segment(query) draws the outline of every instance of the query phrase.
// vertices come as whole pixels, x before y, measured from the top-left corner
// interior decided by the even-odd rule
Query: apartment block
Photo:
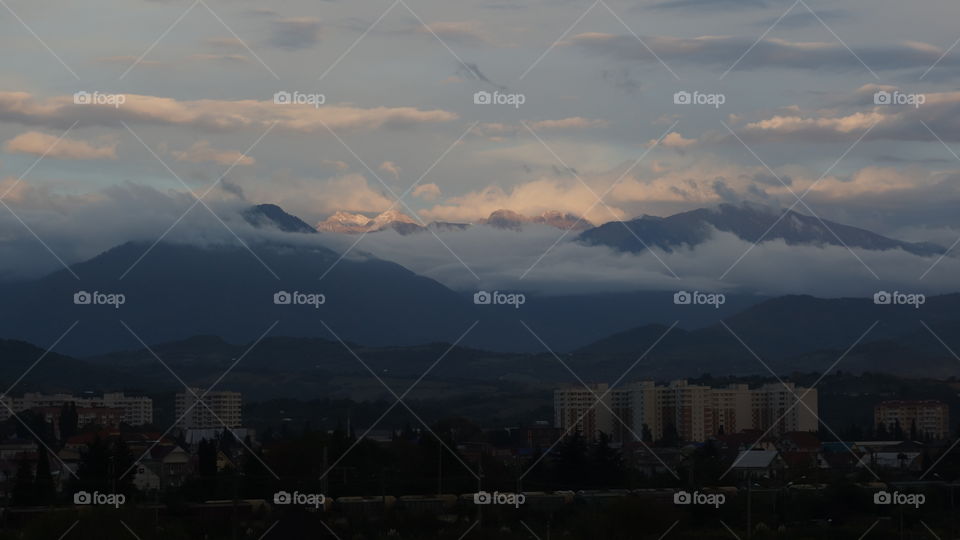
[[[949,409],[947,404],[939,401],[931,400],[918,401],[900,400],[894,401],[884,401],[876,405],[874,409],[875,426],[884,426],[888,433],[894,433],[898,425],[904,434],[909,435],[913,429],[919,437],[927,437],[940,440],[950,436]]]
[[[211,391],[205,394],[206,390],[199,388],[191,388],[191,392],[182,392],[175,395],[175,414],[178,419],[177,426],[183,429],[216,429],[241,427],[242,422],[242,396],[239,392],[223,391]],[[202,403],[197,403],[197,397],[202,397]]]
[[[26,393],[21,397],[8,396],[2,399],[5,406],[0,406],[0,421],[8,419],[12,413],[19,413],[33,409],[44,409],[59,408],[68,403],[74,403],[78,408],[101,409],[118,409],[122,411],[120,421],[133,426],[149,424],[153,422],[153,403],[151,398],[140,396],[127,396],[123,393],[105,393],[101,396],[76,396],[65,393],[50,394],[34,393]]]
[[[610,434],[615,441],[633,441],[643,439],[645,429],[654,441],[673,434],[683,441],[702,441],[717,433],[736,433],[744,430],[757,429],[777,434],[793,431],[817,431],[817,390],[797,387],[791,383],[766,385],[753,389],[742,383],[720,388],[690,384],[685,380],[675,380],[661,387],[651,381],[637,382],[612,389],[606,384],[592,384],[589,390],[584,387],[554,390],[555,427],[571,432],[576,431],[593,440],[599,432]]]

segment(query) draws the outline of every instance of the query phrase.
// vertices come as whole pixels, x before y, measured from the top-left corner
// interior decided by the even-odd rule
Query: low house
[[[734,461],[731,470],[736,473],[738,479],[744,480],[751,479],[775,479],[779,478],[786,467],[786,464],[779,452],[775,450],[752,450],[741,452]]]

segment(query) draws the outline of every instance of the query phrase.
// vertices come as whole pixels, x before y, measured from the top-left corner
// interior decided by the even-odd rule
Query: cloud
[[[209,46],[237,50],[246,50],[242,40],[234,37],[215,37],[205,39],[203,43]]]
[[[172,98],[133,94],[126,94],[126,101],[119,107],[104,105],[75,105],[72,96],[61,96],[43,99],[26,92],[0,92],[0,121],[65,129],[77,121],[86,126],[95,125],[123,128],[121,123],[179,126],[213,132],[252,130],[261,133],[276,122],[277,129],[300,133],[326,132],[325,124],[332,129],[367,130],[448,122],[459,118],[455,113],[441,110],[422,110],[412,107],[387,107],[363,108],[351,106],[327,105],[315,107],[309,105],[275,104],[271,96],[266,100],[222,100],[218,99],[180,100]]]
[[[659,144],[664,147],[669,148],[684,149],[693,145],[696,143],[696,139],[687,139],[677,132],[671,132],[662,139]],[[651,146],[657,143],[657,139],[652,139],[647,143]]]
[[[752,38],[733,36],[704,36],[692,38],[681,38],[665,36],[645,36],[644,41],[666,63],[682,63],[709,66],[720,69],[726,69],[745,52],[750,50],[735,67],[740,70],[767,68],[779,69],[786,68],[813,70],[823,69],[841,72],[851,69],[864,69],[857,55],[873,70],[922,69],[935,63],[945,51],[941,48],[920,42],[904,42],[897,45],[860,47],[856,51],[857,56],[851,53],[839,41],[823,42],[800,42],[771,38],[763,39],[755,44]],[[638,47],[636,38],[630,35],[595,33],[580,33],[565,42],[589,53],[627,62],[657,62],[657,58],[643,47]],[[948,55],[939,62],[938,69],[960,68],[960,58]]]
[[[365,176],[353,172],[328,178],[313,178],[297,176],[287,171],[277,171],[269,180],[255,179],[248,180],[243,183],[243,189],[250,201],[272,201],[305,220],[312,223],[320,220],[339,210],[358,213],[380,213],[394,206],[394,199],[386,194],[378,182],[373,181],[372,187]]]
[[[256,162],[254,158],[237,151],[215,149],[210,145],[209,141],[201,140],[196,142],[189,148],[183,151],[172,151],[171,153],[177,161],[183,161],[196,163],[207,162],[213,162],[218,164],[227,166],[242,165],[252,165]]]
[[[441,191],[439,187],[434,183],[418,185],[412,192],[413,196],[429,201],[433,201],[440,197]]]
[[[960,92],[925,93],[925,103],[917,107],[905,105],[873,105],[874,93],[879,90],[891,92],[901,90],[890,86],[866,85],[857,90],[846,103],[850,104],[857,103],[868,106],[869,110],[840,114],[832,110],[811,112],[807,114],[780,114],[747,123],[737,132],[746,140],[755,140],[789,142],[816,142],[857,139],[873,125],[866,139],[871,140],[919,141],[937,141],[937,136],[948,141],[960,141]]]
[[[399,179],[401,172],[399,166],[395,162],[389,161],[385,161],[379,165],[378,170],[392,175],[395,179]]]
[[[737,9],[756,9],[768,7],[766,0],[667,0],[652,5],[651,8],[660,9],[694,9],[698,11],[706,9],[722,10]]]
[[[443,245],[448,245],[465,264],[481,277],[480,288],[520,291],[550,295],[643,290],[690,290],[758,293],[767,295],[808,294],[824,297],[870,297],[879,289],[923,292],[930,294],[956,291],[960,259],[948,256],[920,283],[917,278],[934,263],[935,257],[921,257],[898,250],[878,251],[855,250],[859,258],[881,277],[879,281],[843,246],[788,245],[782,241],[764,242],[751,248],[752,243],[728,233],[713,231],[711,240],[692,248],[682,248],[669,252],[621,253],[607,247],[580,244],[572,233],[555,245],[562,232],[547,226],[529,225],[520,233],[479,225],[463,231],[436,231],[443,243],[428,234],[400,235],[391,230],[375,233],[364,237],[363,250],[379,257],[394,261],[457,290],[477,290],[478,282]],[[356,239],[353,235],[324,235],[324,241],[336,249],[346,249]],[[723,280],[719,278],[749,248],[748,253]],[[533,269],[524,278],[520,277],[533,265]]]
[[[320,163],[326,166],[331,167],[339,171],[343,171],[348,170],[350,166],[346,162],[339,160],[335,160],[323,159]]]
[[[250,59],[246,56],[241,54],[195,54],[190,56],[190,59],[199,61],[229,63],[249,63]]]
[[[310,48],[318,42],[321,28],[320,20],[312,17],[282,18],[273,22],[273,30],[269,42],[274,46],[282,49],[295,50]]]
[[[536,130],[541,129],[579,129],[605,127],[610,123],[606,120],[600,119],[589,119],[577,116],[575,117],[570,117],[557,120],[543,120],[534,122],[530,124],[532,128]]]
[[[6,142],[4,148],[6,152],[42,156],[49,158],[83,160],[107,159],[112,160],[117,159],[116,149],[118,142],[112,142],[99,146],[83,141],[64,137],[60,139],[56,136],[34,131],[19,134]]]
[[[493,42],[480,28],[480,24],[475,21],[447,21],[445,22],[436,22],[430,23],[426,26],[422,25],[416,28],[416,32],[427,34],[435,34],[443,40],[464,45],[474,45],[489,44]]]

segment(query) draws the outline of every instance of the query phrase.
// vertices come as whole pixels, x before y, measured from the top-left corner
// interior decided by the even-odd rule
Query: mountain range
[[[371,217],[364,214],[338,211],[326,219],[317,223],[316,230],[320,231],[345,234],[358,234],[383,231],[391,229],[403,235],[426,231],[429,228],[440,230],[464,230],[474,225],[488,225],[496,228],[519,231],[527,224],[543,224],[562,229],[585,230],[593,226],[589,222],[573,214],[556,211],[547,211],[535,216],[526,216],[510,210],[503,209],[492,212],[487,218],[479,220],[474,223],[433,222],[423,225],[404,213],[392,209]]]
[[[692,330],[657,324],[641,326],[603,338],[571,352],[554,356],[551,352],[507,353],[439,342],[408,346],[373,346],[348,342],[349,349],[334,339],[274,336],[240,342],[207,335],[153,344],[148,351],[141,344],[79,359],[52,353],[42,358],[17,391],[134,389],[152,392],[180,390],[180,383],[169,373],[168,368],[189,384],[207,386],[229,370],[222,386],[242,392],[249,399],[339,397],[378,399],[386,392],[370,375],[369,368],[395,388],[406,387],[432,367],[413,399],[424,399],[496,392],[545,392],[557,387],[578,384],[571,371],[586,382],[613,382],[624,376],[624,381],[730,375],[771,377],[770,371],[782,377],[795,373],[882,373],[915,378],[945,378],[960,376],[960,361],[949,352],[960,348],[960,294],[931,297],[922,316],[910,307],[879,306],[862,299],[818,299],[801,295],[770,299],[723,318],[723,322]],[[0,374],[13,381],[44,354],[39,348],[19,341],[0,340]]]
[[[273,204],[247,208],[242,215],[253,226],[279,230],[290,236],[248,239],[247,245],[206,245],[130,242],[108,250],[91,259],[34,280],[0,283],[0,338],[17,339],[44,346],[51,344],[77,320],[77,328],[58,343],[57,352],[83,356],[139,347],[138,337],[148,344],[175,341],[198,335],[214,335],[234,343],[248,343],[277,323],[270,335],[330,339],[340,338],[370,346],[411,346],[439,342],[454,342],[475,322],[477,326],[463,338],[463,345],[485,350],[520,353],[544,351],[545,345],[556,351],[575,351],[607,336],[650,324],[669,324],[677,319],[685,331],[699,331],[767,299],[748,292],[729,292],[720,308],[675,305],[672,291],[644,291],[547,296],[529,292],[522,307],[475,304],[472,291],[456,291],[394,263],[361,253],[345,256],[326,247],[312,226]],[[602,244],[625,250],[640,249],[623,225],[645,235],[649,244],[668,249],[704,241],[712,229],[729,231],[755,241],[776,217],[757,208],[724,206],[661,218],[643,218],[623,223],[610,223],[582,232],[578,241]],[[870,249],[902,249],[917,253],[935,253],[942,249],[932,245],[900,242],[861,229],[835,224],[826,226],[817,219],[790,212],[768,234],[793,244],[830,244],[833,230],[845,244]],[[834,311],[807,308],[800,313],[835,322],[799,333],[813,323],[807,318],[793,319],[785,329],[772,324],[783,317],[761,318],[749,326],[770,326],[752,341],[762,349],[771,338],[788,351],[806,350],[811,333],[825,349],[840,346],[854,340]],[[123,306],[76,304],[75,293],[124,294]],[[323,304],[276,303],[274,295],[323,295]],[[863,305],[866,299],[834,300],[836,306]],[[937,310],[932,300],[921,310],[925,318]],[[511,224],[512,214],[495,213]],[[501,226],[494,220],[487,226]]]
[[[652,246],[669,252],[682,246],[695,246],[710,239],[713,230],[731,233],[743,240],[754,243],[765,241],[781,240],[790,245],[836,245],[869,250],[882,250],[900,249],[921,256],[938,255],[946,251],[943,247],[932,243],[914,243],[895,240],[866,230],[805,215],[792,210],[782,211],[755,205],[737,205],[723,204],[715,208],[694,210],[665,217],[646,216],[623,222],[610,222],[585,231],[579,235],[579,240],[592,245],[606,245],[625,252],[640,252]]]
[[[788,210],[784,211],[754,204],[733,205],[723,204],[713,208],[702,208],[665,217],[645,216],[621,222],[616,221],[594,226],[588,221],[573,214],[550,210],[537,216],[527,216],[505,209],[494,211],[489,216],[474,223],[432,222],[423,226],[401,211],[389,210],[372,217],[361,214],[339,211],[317,224],[315,228],[271,205],[259,205],[245,217],[256,225],[273,219],[280,230],[296,232],[311,232],[315,230],[345,234],[354,234],[393,230],[404,235],[425,231],[428,227],[440,230],[464,230],[472,226],[484,225],[507,230],[521,231],[527,224],[544,224],[561,229],[577,231],[576,240],[589,245],[605,245],[624,252],[641,252],[651,247],[672,251],[683,246],[692,247],[710,240],[714,231],[731,233],[748,242],[783,241],[789,245],[830,245],[881,251],[898,249],[920,256],[939,255],[947,251],[944,247],[931,242],[908,242],[894,239],[863,229]]]

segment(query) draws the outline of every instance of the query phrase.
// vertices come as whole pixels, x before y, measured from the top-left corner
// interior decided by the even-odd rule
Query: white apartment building
[[[653,381],[636,382],[611,390],[607,384],[594,384],[588,389],[582,387],[554,390],[555,427],[571,432],[576,431],[593,440],[600,431],[610,434],[615,441],[641,440],[645,426],[654,440],[662,439],[668,430],[673,429],[682,441],[702,441],[718,433],[733,433],[754,429],[780,434],[791,431],[817,431],[817,391],[797,387],[793,384],[767,384],[753,390],[744,384],[736,384],[721,388],[690,384],[685,380],[675,380],[664,386],[657,386]],[[603,396],[604,406],[597,402],[597,396]],[[804,404],[793,405],[801,397]]]
[[[108,408],[123,409],[122,421],[129,425],[135,426],[153,423],[153,403],[151,398],[140,396],[127,396],[122,392],[106,393],[101,396],[76,396],[65,393],[50,394],[34,393],[26,393],[21,397],[6,396],[2,399],[5,406],[0,406],[0,421],[10,418],[11,412],[18,413],[37,408],[61,407],[66,403],[74,403],[77,407],[94,408]]]
[[[175,395],[175,415],[178,420],[177,426],[183,429],[221,429],[225,427],[232,428],[240,427],[242,423],[242,396],[239,392],[223,391],[211,391],[204,395],[205,390],[200,388],[191,388],[192,392],[182,392]],[[202,398],[202,403],[197,403],[198,396]]]

